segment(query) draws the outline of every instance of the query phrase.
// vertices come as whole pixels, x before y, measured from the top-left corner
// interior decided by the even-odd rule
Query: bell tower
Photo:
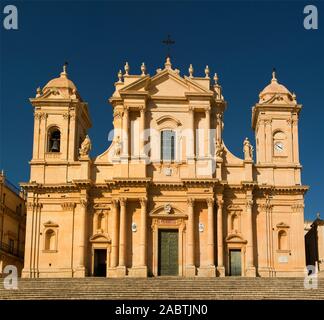
[[[296,100],[296,95],[292,93],[284,86],[278,83],[274,69],[272,75],[271,83],[259,94],[259,102],[253,107],[252,116],[252,126],[255,132],[256,144],[256,165],[264,168],[267,173],[263,175],[267,177],[267,181],[276,180],[271,174],[271,168],[277,167],[285,170],[285,176],[290,176],[285,183],[278,178],[277,183],[300,184],[300,171],[301,167],[299,161],[298,124],[299,114],[302,107]]]
[[[78,160],[79,150],[81,143],[85,139],[88,130],[91,126],[87,103],[84,102],[79,94],[75,85],[68,77],[67,70],[67,64],[64,64],[63,70],[58,78],[53,79],[46,84],[43,89],[37,88],[36,98],[31,98],[30,101],[34,108],[34,127],[33,154],[31,162],[31,176],[30,180],[40,183],[53,183],[55,178],[55,182],[67,182],[69,165]],[[66,163],[66,167],[61,165]]]

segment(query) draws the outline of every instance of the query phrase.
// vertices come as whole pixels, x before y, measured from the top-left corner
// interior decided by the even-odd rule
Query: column
[[[145,149],[144,151],[145,143],[145,138],[144,134],[145,130],[145,108],[143,105],[140,109],[140,144],[140,155],[141,157],[145,157]],[[135,136],[134,138],[136,138]]]
[[[36,112],[34,114],[34,137],[33,154],[33,159],[38,159],[39,157],[39,150],[40,132],[40,113]]]
[[[208,211],[208,225],[207,229],[208,233],[207,238],[208,238],[207,242],[208,248],[208,264],[209,266],[213,266],[215,265],[214,260],[214,209],[214,199],[210,198],[207,199]]]
[[[271,119],[267,119],[269,120],[265,120],[265,139],[266,141],[265,146],[266,162],[268,163],[272,162],[272,156],[273,148],[272,144],[273,137],[272,139],[271,121],[272,123]]]
[[[45,159],[45,154],[47,151],[47,141],[46,139],[47,135],[46,128],[46,124],[47,114],[45,113],[41,113],[40,115],[41,119],[40,128],[40,135],[39,144],[40,142],[39,149],[40,157],[38,158]]]
[[[223,259],[223,210],[223,206],[224,202],[222,199],[218,199],[217,204],[218,209],[217,210],[217,238],[218,248],[217,252],[218,256],[218,262],[217,269],[220,277],[221,276],[225,276],[225,271]]]
[[[298,132],[298,121],[297,119],[293,119],[292,122],[292,130],[293,150],[293,161],[295,164],[299,164],[299,149]]]
[[[146,199],[142,199],[140,200],[141,208],[141,214],[140,218],[141,222],[140,229],[140,266],[146,266],[147,262],[147,240],[146,242],[147,234],[147,219],[146,215],[147,201]]]
[[[188,252],[187,257],[186,276],[191,277],[195,276],[195,268],[194,257],[195,259],[194,252],[195,249],[194,244],[194,199],[190,198],[187,201],[188,207],[188,211],[187,232],[187,248]]]
[[[206,145],[206,157],[210,157],[210,112],[211,108],[209,107],[205,109],[206,121],[206,139],[205,137]]]
[[[129,130],[128,132],[129,126],[129,112],[127,107],[124,107],[123,118],[123,154],[124,156],[128,156],[128,138]]]
[[[119,239],[119,267],[125,267],[126,251],[126,205],[127,199],[121,197],[120,202],[120,220]]]
[[[80,208],[79,215],[80,213],[80,218],[79,223],[80,221],[79,240],[79,268],[84,269],[85,269],[85,258],[86,242],[85,235],[86,221],[87,201],[86,199],[81,199],[80,204]],[[84,274],[80,274],[85,277],[85,272],[84,270]]]
[[[118,261],[118,208],[118,201],[116,200],[112,200],[112,232],[111,259],[111,267],[113,268],[117,267]]]
[[[247,267],[246,276],[250,276],[252,277],[256,276],[253,255],[253,216],[252,211],[253,201],[252,199],[248,199],[246,205],[247,217],[248,221],[247,236],[247,246],[246,255]]]
[[[190,158],[194,159],[195,157],[195,131],[194,112],[194,108],[193,106],[189,106],[189,111],[190,125],[189,129],[191,130],[190,134],[188,137],[188,141],[187,143],[188,149],[187,153],[189,157]]]
[[[76,157],[77,159],[79,152],[79,143],[78,138],[76,141],[76,116],[73,112],[73,114],[70,114],[69,129],[69,138],[68,136],[69,142],[68,159],[71,160],[75,160]]]
[[[266,148],[265,139],[265,121],[262,119],[260,119],[258,123],[257,131],[258,141],[256,156],[257,156],[257,163],[262,163],[266,162],[265,153]]]

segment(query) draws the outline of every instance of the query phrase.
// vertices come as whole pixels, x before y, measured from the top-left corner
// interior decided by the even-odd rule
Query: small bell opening
[[[58,128],[52,128],[49,133],[49,139],[48,148],[48,152],[60,152],[60,138],[61,134]]]

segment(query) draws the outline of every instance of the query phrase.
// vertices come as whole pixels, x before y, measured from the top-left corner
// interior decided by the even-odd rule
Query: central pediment
[[[213,94],[211,90],[205,88],[188,77],[181,77],[178,71],[165,69],[165,70],[159,72],[152,77],[146,76],[141,78],[122,88],[120,91],[121,96],[129,94],[135,95],[136,93],[141,94],[145,93],[152,97],[185,97],[190,94],[199,95],[211,95]]]

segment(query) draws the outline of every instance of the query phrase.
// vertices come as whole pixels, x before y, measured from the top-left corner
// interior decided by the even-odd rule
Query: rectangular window
[[[175,132],[171,130],[165,130],[161,132],[161,159],[167,161],[174,161],[175,157]]]

